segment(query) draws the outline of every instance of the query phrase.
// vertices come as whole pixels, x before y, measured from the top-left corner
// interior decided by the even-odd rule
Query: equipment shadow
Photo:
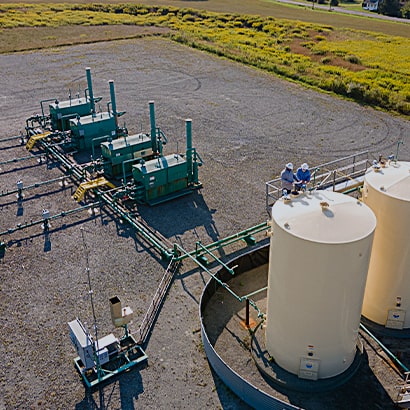
[[[134,402],[138,399],[139,395],[144,392],[142,377],[140,371],[146,367],[146,363],[137,369],[125,372],[111,380],[101,383],[101,385],[92,389],[85,388],[85,395],[83,400],[75,405],[75,410],[107,410],[113,407],[113,403],[118,403],[117,397],[119,396],[122,410],[135,410]]]
[[[213,242],[219,240],[219,233],[214,220],[213,215],[218,211],[215,209],[210,209],[206,203],[202,195],[199,191],[195,191],[183,197],[177,198],[171,201],[151,207],[144,205],[138,207],[139,214],[149,225],[158,231],[167,238],[176,237],[196,228],[203,226]]]

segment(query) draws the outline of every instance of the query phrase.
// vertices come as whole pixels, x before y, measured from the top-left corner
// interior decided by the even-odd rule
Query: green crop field
[[[309,86],[379,108],[404,115],[410,115],[410,42],[408,34],[409,24],[343,15],[293,6],[289,7],[266,1],[239,1],[234,4],[231,11],[226,10],[233,1],[211,0],[207,1],[169,1],[174,6],[162,5],[140,5],[132,3],[14,3],[0,3],[0,49],[3,53],[72,44],[133,37],[144,35],[160,35],[188,46],[231,59]],[[352,23],[340,26],[341,18]],[[72,26],[77,26],[74,35]],[[284,18],[288,12],[292,17]]]

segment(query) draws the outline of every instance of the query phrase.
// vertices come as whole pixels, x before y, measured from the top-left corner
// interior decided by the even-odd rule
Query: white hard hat
[[[307,163],[303,163],[301,166],[302,170],[304,170],[304,171],[309,169],[309,168]]]
[[[293,164],[290,162],[286,164],[286,168],[291,169],[289,170],[293,170]]]

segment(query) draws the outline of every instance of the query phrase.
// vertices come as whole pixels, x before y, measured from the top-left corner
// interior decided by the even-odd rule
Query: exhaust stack
[[[150,123],[151,131],[150,136],[151,134],[151,139],[152,149],[154,153],[158,152],[157,139],[157,132],[156,125],[155,112],[154,101],[150,101],[149,103],[150,119]]]
[[[114,81],[110,80],[109,82],[110,90],[111,103],[112,113],[115,118],[116,127],[118,128],[118,115],[117,111],[115,95],[114,88]]]
[[[91,114],[94,115],[95,115],[95,102],[93,92],[91,76],[91,70],[88,66],[86,69],[87,84],[88,84],[89,99],[91,104]]]
[[[192,182],[193,178],[192,154],[192,119],[186,119],[186,156],[187,168],[188,182]]]

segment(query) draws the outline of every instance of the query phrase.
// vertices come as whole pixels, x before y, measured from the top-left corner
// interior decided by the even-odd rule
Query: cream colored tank
[[[365,293],[363,308],[363,315],[375,323],[397,329],[410,328],[410,162],[394,162],[378,171],[372,169],[366,173],[363,191],[363,200],[376,214],[377,222]]]
[[[318,191],[311,194],[303,194],[289,202],[282,199],[276,202],[272,208],[272,234],[270,244],[266,336],[266,346],[269,353],[282,368],[300,377],[313,380],[332,377],[341,373],[349,367],[354,360],[364,292],[376,218],[368,206],[349,196],[329,191]]]

